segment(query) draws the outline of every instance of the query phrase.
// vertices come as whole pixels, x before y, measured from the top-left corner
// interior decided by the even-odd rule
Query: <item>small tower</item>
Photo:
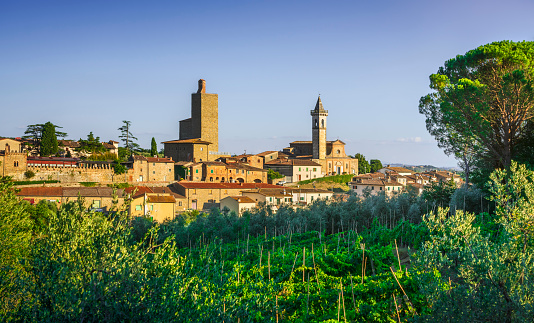
[[[326,118],[328,115],[328,111],[324,109],[321,100],[319,96],[314,110],[311,110],[312,122],[312,135],[313,159],[326,159]]]

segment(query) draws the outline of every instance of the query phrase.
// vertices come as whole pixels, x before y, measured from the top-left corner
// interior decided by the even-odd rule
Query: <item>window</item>
[[[181,206],[182,206],[182,201],[179,201],[178,205]]]
[[[155,166],[155,163],[153,163],[153,166]]]
[[[214,172],[214,170],[212,168],[210,172],[213,174]]]
[[[301,171],[301,168],[299,166],[299,171]]]
[[[269,201],[272,202],[272,197],[269,197]]]
[[[356,190],[358,187],[359,186],[356,186],[352,187]]]
[[[198,173],[198,169],[197,170],[196,168],[195,173]]]
[[[304,197],[302,196],[301,195],[300,200],[304,200]]]
[[[153,205],[150,205],[150,209],[152,212],[154,208]]]
[[[192,192],[192,194],[196,194],[196,189],[193,189]]]
[[[321,126],[324,128],[325,127],[324,123],[324,119],[322,120],[321,121]]]
[[[136,211],[141,211],[142,210],[142,206],[140,205],[136,205],[135,208]]]
[[[315,200],[314,199],[314,196],[311,196],[311,201]]]
[[[170,170],[169,168],[169,172],[172,172],[171,168]]]
[[[388,192],[391,188],[392,187],[388,187]]]
[[[209,194],[211,195],[213,193],[211,189],[210,189],[208,193]]]
[[[155,174],[155,171],[153,171],[153,174]]]
[[[93,208],[100,208],[101,206],[100,200],[93,200],[92,207]]]
[[[316,168],[313,168],[313,171],[316,172]]]
[[[380,187],[380,190],[382,190],[382,187]]]
[[[203,147],[201,147],[200,150],[203,151]]]
[[[374,186],[373,187],[372,185],[371,190],[374,190]]]

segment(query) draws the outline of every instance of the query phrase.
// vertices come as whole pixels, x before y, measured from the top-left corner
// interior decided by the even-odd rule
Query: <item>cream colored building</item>
[[[265,168],[271,169],[285,176],[284,180],[289,183],[323,177],[322,166],[314,161],[310,160],[302,159],[275,159],[277,160],[270,161],[264,164]]]
[[[355,181],[349,183],[350,190],[362,197],[367,189],[371,195],[376,195],[383,192],[386,196],[390,196],[397,193],[401,192],[403,188],[403,185],[391,180],[371,179],[360,179],[360,178]]]
[[[246,196],[228,196],[220,200],[220,209],[228,208],[229,210],[234,212],[238,215],[240,215],[245,211],[254,209],[256,206],[256,202],[250,198]]]
[[[132,197],[129,211],[131,216],[143,216],[152,218],[155,221],[161,223],[167,220],[174,220],[176,211],[175,208],[176,199],[172,195],[163,193],[164,194],[150,193],[144,193],[140,194],[137,194]]]

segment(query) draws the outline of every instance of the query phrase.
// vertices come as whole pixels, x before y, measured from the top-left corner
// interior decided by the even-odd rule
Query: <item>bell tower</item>
[[[312,122],[312,142],[313,152],[312,159],[326,159],[326,119],[328,115],[328,111],[323,108],[323,105],[319,96],[314,110],[311,110]]]

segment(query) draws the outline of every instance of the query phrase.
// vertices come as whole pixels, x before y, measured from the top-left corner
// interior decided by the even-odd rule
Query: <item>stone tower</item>
[[[326,159],[326,118],[328,115],[328,111],[324,109],[321,100],[319,96],[314,110],[311,110],[312,122],[312,142],[313,152],[312,159]]]
[[[192,94],[191,105],[191,118],[180,121],[180,132],[179,136],[181,140],[186,139],[199,139],[205,141],[210,142],[209,149],[210,152],[218,152],[218,95],[214,94],[206,93],[206,81],[202,79],[198,81],[198,88],[197,92]]]

